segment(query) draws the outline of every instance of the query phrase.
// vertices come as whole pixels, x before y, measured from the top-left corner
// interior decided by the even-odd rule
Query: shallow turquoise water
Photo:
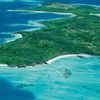
[[[10,81],[14,87],[20,90],[20,89],[24,91],[24,90],[28,92],[33,95],[34,99],[29,99],[27,98],[27,100],[100,100],[100,57],[92,56],[88,56],[90,57],[79,58],[81,57],[73,57],[63,58],[59,59],[52,63],[47,65],[41,65],[40,67],[36,67],[22,68],[21,69],[15,68],[12,69],[12,68],[3,67],[3,65],[0,69],[0,76],[4,77]],[[9,100],[7,99],[0,99],[1,100]],[[9,95],[11,94],[9,91]],[[27,97],[27,95],[25,96]],[[20,100],[19,98],[18,100]]]

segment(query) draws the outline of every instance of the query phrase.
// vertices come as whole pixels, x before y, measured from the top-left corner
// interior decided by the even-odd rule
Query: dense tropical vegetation
[[[63,54],[77,54],[82,53],[96,55],[100,55],[100,17],[93,15],[94,14],[100,13],[100,9],[99,7],[95,7],[84,5],[69,5],[63,4],[56,3],[52,4],[49,4],[34,8],[25,9],[25,10],[30,11],[41,11],[48,11],[59,12],[72,13],[77,15],[75,17],[65,18],[57,20],[47,21],[39,22],[41,23],[47,26],[47,27],[42,28],[42,29],[30,32],[17,32],[21,34],[22,34],[23,38],[17,40],[9,43],[0,45],[0,63],[9,64],[7,65],[13,66],[17,66],[22,67],[28,65],[32,65],[39,64],[43,63],[52,58]]]

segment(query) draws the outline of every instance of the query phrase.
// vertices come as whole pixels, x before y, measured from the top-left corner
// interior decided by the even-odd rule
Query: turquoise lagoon
[[[84,55],[79,56],[76,55],[67,57],[61,57],[50,63],[46,65],[44,64],[42,65],[38,65],[34,67],[18,68],[11,68],[1,65],[0,72],[0,76],[4,78],[3,79],[5,78],[11,82],[9,88],[5,89],[5,96],[7,91],[8,94],[9,92],[10,99],[8,99],[5,97],[4,99],[0,98],[0,100],[100,100],[100,57],[96,56],[91,56],[87,55],[83,56]],[[8,84],[3,85],[1,88],[7,87]],[[16,95],[16,90],[21,95]],[[7,80],[5,83],[9,83]],[[14,96],[12,95],[13,93],[14,95]],[[2,83],[1,81],[0,84]],[[14,89],[11,88],[13,87]],[[15,99],[18,98],[20,99]]]

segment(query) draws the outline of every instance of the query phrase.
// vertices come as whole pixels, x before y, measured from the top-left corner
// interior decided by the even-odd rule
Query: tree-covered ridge
[[[92,14],[96,13],[100,13],[100,8],[89,6],[83,5],[85,6],[79,5],[68,5],[56,3],[52,4],[44,5],[40,7],[26,9],[26,10],[31,11],[46,11],[61,12],[72,13],[77,15],[77,16],[69,18],[65,18],[57,20],[48,21],[40,22],[41,23],[47,26],[48,27],[42,28],[42,29],[30,32],[18,32],[24,37],[20,39],[10,43],[0,45],[0,63],[9,64],[7,65],[16,66],[22,67],[22,66],[39,64],[44,62],[56,56],[58,56],[64,54],[76,54],[83,53],[95,55],[100,55],[100,17],[93,15],[91,15],[92,12]]]

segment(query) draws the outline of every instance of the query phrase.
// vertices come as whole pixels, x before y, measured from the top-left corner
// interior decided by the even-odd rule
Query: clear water
[[[76,57],[62,58],[50,64],[46,65],[42,65],[38,67],[22,68],[23,69],[13,68],[13,69],[8,67],[2,66],[0,68],[0,100],[100,100],[100,57],[92,56],[93,57],[88,57],[82,58]],[[34,6],[38,6],[38,4],[45,3],[55,2],[72,3],[80,3],[91,4],[100,5],[100,0],[34,0],[35,1],[30,3],[29,4],[29,1],[33,1],[33,0],[0,0],[0,43],[4,43],[6,39],[12,39],[16,37],[10,33],[12,33],[16,31],[24,30],[34,28],[38,28],[41,26],[32,26],[28,24],[28,21],[32,21],[31,20],[35,21],[40,20],[44,20],[57,18],[66,17],[64,16],[51,13],[29,13],[7,12],[8,9],[24,8]],[[27,4],[26,1],[28,1],[28,2]]]
[[[0,76],[5,77],[13,84],[13,87],[6,82],[4,80],[4,82],[3,86],[1,81],[0,79],[0,83],[2,86],[0,90],[1,90],[1,99],[0,100],[23,100],[22,97],[25,100],[100,100],[100,57],[86,57],[82,58],[78,57],[69,57],[67,58],[61,58],[57,60],[50,64],[46,65],[42,65],[38,67],[22,68],[21,69],[15,68],[7,68],[2,66],[0,69]],[[4,91],[5,95],[10,96],[9,99],[8,99],[4,96],[2,96],[3,93],[2,90]],[[20,98],[18,99],[10,99],[12,98]],[[17,93],[15,92],[16,90],[17,92]],[[26,96],[25,98],[23,97]],[[21,91],[21,95],[20,93]]]

